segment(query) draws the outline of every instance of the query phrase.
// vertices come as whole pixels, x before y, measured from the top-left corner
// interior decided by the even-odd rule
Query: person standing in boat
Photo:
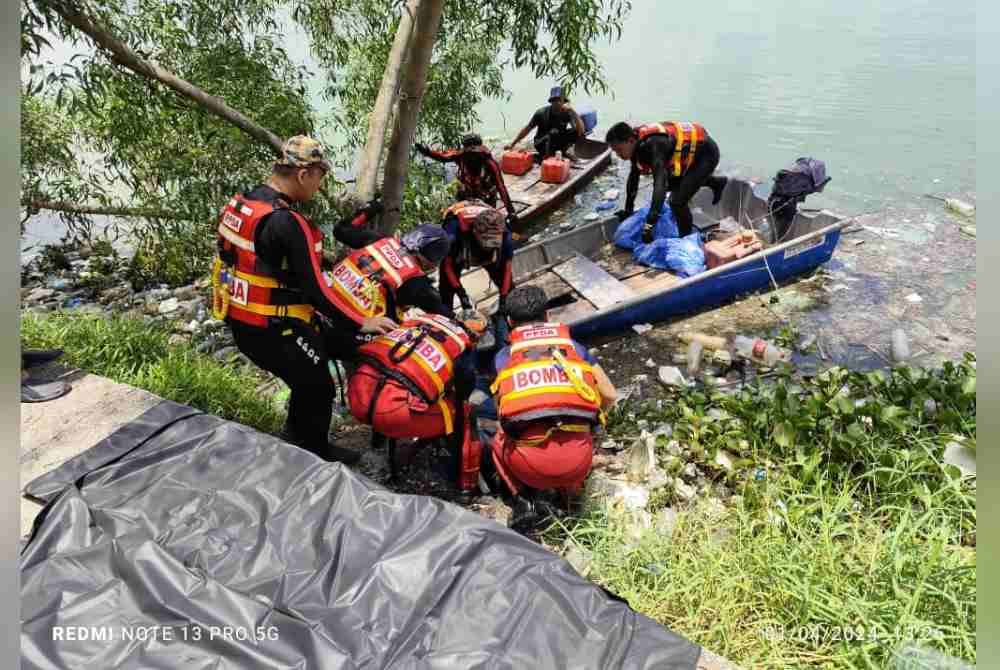
[[[688,203],[702,186],[713,190],[713,204],[718,204],[728,178],[712,174],[720,161],[719,147],[703,127],[696,123],[668,121],[642,125],[634,128],[624,121],[610,127],[605,140],[619,158],[631,161],[631,170],[627,181],[625,209],[616,213],[620,221],[633,214],[640,175],[653,174],[654,184],[650,208],[643,229],[642,242],[650,243],[668,191],[670,192],[669,204],[682,237],[692,233],[693,217]]]
[[[512,150],[532,129],[536,130],[533,140],[538,162],[559,152],[565,153],[580,139],[584,137],[585,127],[581,118],[569,104],[561,86],[555,86],[550,91],[549,104],[537,110],[528,123],[518,134],[512,142],[505,146],[505,150]]]
[[[503,314],[507,297],[513,286],[512,276],[513,246],[512,234],[500,212],[482,201],[469,200],[456,203],[445,210],[442,225],[452,242],[449,253],[441,264],[439,273],[441,298],[446,308],[453,309],[454,296],[458,295],[462,308],[467,311],[473,308],[471,300],[461,281],[461,275],[464,269],[482,266],[499,289],[499,311]]]
[[[414,146],[422,155],[441,163],[455,163],[458,168],[457,178],[460,185],[456,200],[467,200],[476,199],[484,201],[492,207],[496,207],[499,197],[508,213],[509,223],[513,226],[516,222],[515,210],[505,184],[500,167],[490,151],[484,144],[480,135],[473,133],[462,137],[461,148],[438,151],[432,149],[425,144],[418,143]]]
[[[508,299],[507,317],[511,330],[509,342],[495,357],[496,379],[491,388],[495,398],[500,426],[492,446],[484,456],[494,467],[499,478],[514,497],[512,528],[528,529],[543,516],[537,506],[536,494],[543,490],[556,490],[568,497],[579,492],[591,468],[593,452],[593,432],[603,421],[602,411],[616,402],[617,390],[586,347],[571,338],[568,325],[547,322],[547,296],[541,287],[529,285],[513,290]]]

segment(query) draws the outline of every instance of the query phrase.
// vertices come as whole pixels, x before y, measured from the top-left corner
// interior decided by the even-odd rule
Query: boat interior
[[[504,181],[519,216],[529,217],[550,202],[561,200],[564,195],[578,187],[577,183],[581,177],[590,177],[606,163],[610,160],[610,150],[607,144],[587,138],[578,140],[568,158],[572,160],[570,178],[562,184],[540,182],[541,166],[537,163],[526,174],[519,176],[504,174]]]
[[[516,250],[513,267],[515,285],[539,285],[549,297],[550,319],[571,323],[595,313],[644,294],[661,293],[686,280],[668,271],[648,267],[634,262],[631,251],[615,247],[612,239],[620,222],[613,216],[574,228],[566,233]],[[754,193],[754,183],[731,178],[718,205],[711,205],[711,190],[701,189],[692,201],[695,226],[703,232],[708,240],[738,235],[741,229],[755,229],[764,245],[764,250],[740,260],[744,262],[793,244],[836,223],[840,219],[829,211],[800,210],[782,239],[772,240],[766,199]],[[475,269],[463,275],[463,282],[477,308],[490,314],[496,309],[497,291],[483,269]],[[727,265],[698,274],[694,279],[725,270]]]

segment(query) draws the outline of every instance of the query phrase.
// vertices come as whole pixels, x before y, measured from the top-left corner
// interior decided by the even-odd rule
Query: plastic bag
[[[619,247],[631,250],[642,244],[642,228],[650,209],[647,205],[636,211],[619,225],[615,233],[614,242]],[[678,238],[679,234],[676,223],[673,218],[672,211],[669,206],[664,205],[654,230],[654,239],[658,240],[662,238]]]
[[[669,238],[655,239],[651,244],[640,244],[633,249],[633,256],[636,262],[652,267],[669,270],[681,277],[690,277],[706,270],[704,250],[700,234],[696,231],[683,238]]]

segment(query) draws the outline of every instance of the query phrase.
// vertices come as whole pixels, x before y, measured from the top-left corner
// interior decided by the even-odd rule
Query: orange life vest
[[[670,166],[671,174],[676,177],[682,176],[692,165],[698,146],[707,138],[707,131],[698,123],[667,121],[667,122],[648,124],[639,127],[637,131],[640,143],[648,137],[656,135],[667,135],[675,139],[675,147]],[[653,167],[636,161],[642,174],[648,174],[653,171]]]
[[[340,311],[357,323],[368,317],[394,314],[396,310],[395,293],[406,281],[425,274],[413,256],[393,237],[386,237],[353,252],[334,267],[326,278],[334,295],[333,301]]]
[[[474,199],[458,201],[441,211],[443,220],[453,213],[459,221],[459,228],[462,233],[472,233],[474,224],[480,213],[489,209],[494,209],[481,200]]]
[[[213,312],[217,318],[229,318],[252,326],[267,327],[273,318],[292,317],[311,323],[314,313],[314,307],[307,303],[300,288],[289,286],[287,268],[272,268],[257,255],[254,242],[256,228],[262,219],[277,209],[286,209],[300,225],[318,266],[322,256],[323,233],[299,213],[289,209],[287,203],[281,200],[271,203],[247,199],[238,193],[222,208],[217,239],[218,256],[211,275],[214,297]]]
[[[581,418],[593,423],[600,419],[601,402],[593,369],[577,352],[568,326],[553,322],[520,326],[512,331],[510,341],[510,359],[498,375],[492,389],[498,398],[499,416],[502,422],[517,422],[548,418]]]
[[[454,361],[471,346],[470,338],[459,324],[441,315],[421,315],[405,321],[396,329],[380,336],[359,348],[360,359],[388,377],[401,383],[430,405],[437,404],[441,407],[445,420],[447,433],[453,432],[454,419],[450,408],[445,401],[445,391],[450,389],[454,376]]]

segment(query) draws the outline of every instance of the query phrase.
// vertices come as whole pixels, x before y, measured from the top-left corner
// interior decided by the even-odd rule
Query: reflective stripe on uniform
[[[575,345],[573,341],[565,338],[544,338],[535,340],[523,340],[511,345],[511,353],[530,348],[553,347],[566,347],[575,350]]]
[[[672,159],[672,164],[675,177],[676,176],[680,176],[682,171],[681,160],[685,137],[682,125],[678,122],[674,122],[673,125],[675,133],[675,147]]]
[[[315,308],[310,305],[301,304],[297,305],[271,305],[256,303],[248,303],[244,305],[229,303],[229,310],[244,310],[261,316],[278,317],[286,317],[295,318],[307,322],[311,322],[314,316]]]
[[[229,242],[242,249],[249,252],[254,253],[255,249],[253,242],[242,237],[237,233],[221,223],[216,231]]]

